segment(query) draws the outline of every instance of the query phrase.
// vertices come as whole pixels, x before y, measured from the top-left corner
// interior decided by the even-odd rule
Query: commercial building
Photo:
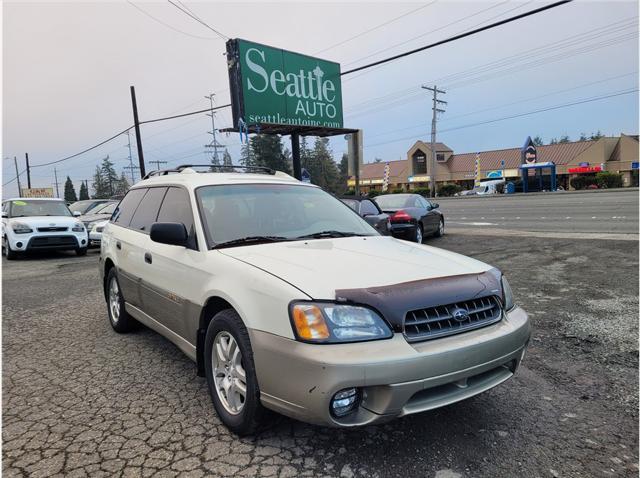
[[[638,185],[638,157],[639,148],[638,135],[622,135],[618,137],[604,137],[600,139],[536,146],[536,163],[555,163],[558,185],[566,189],[570,189],[570,178],[579,175],[594,175],[600,171],[609,171],[623,174],[624,186]],[[476,156],[479,160],[480,180],[503,178],[515,181],[522,177],[521,167],[523,160],[521,147],[507,149],[457,154],[449,147],[442,143],[436,143],[435,179],[437,186],[447,183],[455,183],[466,189],[472,189],[476,173]],[[408,191],[420,188],[428,188],[431,174],[431,143],[418,140],[407,152],[406,159],[394,161],[363,164],[360,179],[361,191],[381,190],[384,180],[386,164],[388,164],[388,182],[390,191],[397,189]],[[348,181],[349,186],[355,185],[355,179],[351,177]]]

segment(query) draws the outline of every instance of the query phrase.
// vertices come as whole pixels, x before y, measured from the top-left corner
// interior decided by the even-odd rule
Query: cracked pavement
[[[274,416],[265,430],[255,437],[239,438],[229,433],[216,417],[204,379],[196,376],[194,364],[167,340],[145,328],[124,336],[111,331],[97,278],[97,250],[84,257],[56,252],[8,262],[3,258],[3,476],[81,476],[174,477],[228,476],[293,477],[299,476],[380,477],[424,476],[437,478],[539,476],[638,476],[638,374],[637,333],[638,243],[633,241],[571,240],[488,236],[474,238],[453,233],[426,243],[464,253],[504,269],[519,301],[533,316],[534,338],[523,365],[513,379],[472,399],[431,412],[402,418],[384,425],[353,430],[325,429]]]

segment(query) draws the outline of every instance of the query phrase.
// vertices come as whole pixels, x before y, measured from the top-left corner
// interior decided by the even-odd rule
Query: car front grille
[[[34,237],[29,241],[28,248],[44,248],[53,247],[70,246],[75,247],[78,245],[75,236],[42,236],[40,237]]]
[[[404,332],[407,340],[414,341],[427,340],[455,334],[486,326],[499,321],[502,317],[502,309],[500,300],[495,296],[487,296],[454,303],[410,311],[405,315]]]
[[[39,227],[37,228],[38,232],[61,232],[66,231],[69,229],[66,227]]]

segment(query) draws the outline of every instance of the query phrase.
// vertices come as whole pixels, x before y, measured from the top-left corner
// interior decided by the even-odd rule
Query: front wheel
[[[82,247],[84,248],[80,248],[76,249],[76,252],[77,256],[85,256],[87,253],[88,248],[86,247]]]
[[[230,430],[239,435],[252,434],[258,427],[264,414],[264,409],[260,402],[258,384],[248,332],[237,312],[227,308],[214,316],[208,327],[204,344],[205,372],[214,407],[221,420]]]
[[[3,242],[3,246],[5,254],[7,260],[13,260],[17,259],[18,255],[18,253],[17,252],[12,250],[9,244],[9,241],[5,238]]]

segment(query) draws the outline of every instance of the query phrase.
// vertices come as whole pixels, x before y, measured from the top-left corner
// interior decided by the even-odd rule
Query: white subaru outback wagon
[[[206,377],[215,410],[224,424],[238,434],[253,433],[268,409],[310,423],[340,427],[373,424],[451,404],[490,389],[512,377],[524,355],[531,334],[527,314],[514,303],[510,286],[500,271],[482,262],[440,249],[383,236],[339,200],[314,185],[302,183],[285,174],[257,168],[240,172],[197,172],[194,165],[154,173],[128,191],[103,232],[99,267],[111,325],[116,332],[128,332],[138,321],[165,336],[196,363],[198,374]]]

